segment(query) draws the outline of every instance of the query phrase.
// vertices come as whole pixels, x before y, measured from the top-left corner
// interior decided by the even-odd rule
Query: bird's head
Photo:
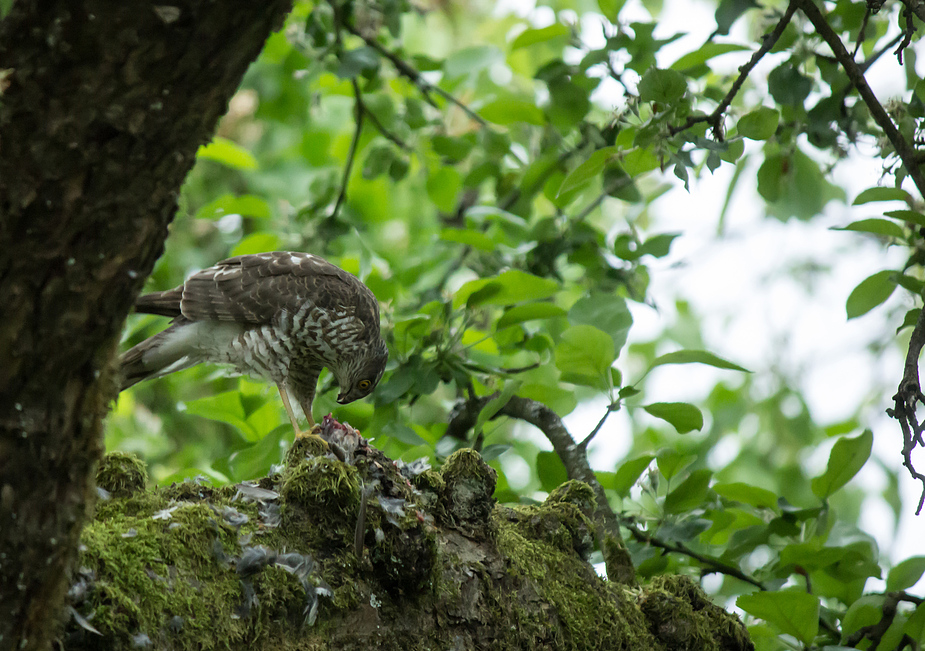
[[[341,404],[346,404],[369,395],[374,389],[382,377],[388,357],[388,350],[383,340],[379,339],[374,347],[334,372],[340,389],[337,402]]]

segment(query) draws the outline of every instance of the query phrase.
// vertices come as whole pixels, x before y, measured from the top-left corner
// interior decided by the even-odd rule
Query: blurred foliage
[[[661,1],[632,2],[633,17],[647,12],[651,20],[626,20],[623,0],[542,1],[530,19],[480,2],[420,4],[399,0],[373,2],[298,2],[286,26],[270,38],[186,184],[165,253],[149,282],[150,291],[173,287],[192,271],[232,255],[278,249],[316,252],[362,278],[380,299],[391,356],[386,376],[369,400],[338,407],[330,376],[323,374],[315,410],[351,422],[392,458],[440,460],[458,448],[477,444],[499,474],[497,499],[511,502],[536,500],[567,478],[559,457],[508,419],[484,413],[466,441],[445,434],[456,401],[498,392],[543,402],[563,418],[589,399],[630,414],[632,448],[626,459],[597,476],[628,528],[630,551],[642,577],[667,572],[721,575],[712,592],[751,615],[751,632],[759,650],[835,645],[885,619],[885,595],[863,595],[869,577],[886,577],[891,591],[912,587],[925,570],[922,558],[908,559],[885,574],[875,540],[856,527],[864,492],[849,482],[870,455],[871,435],[857,418],[825,428],[814,422],[803,398],[784,377],[757,377],[734,363],[703,351],[697,316],[679,304],[680,320],[657,341],[625,346],[633,318],[626,304],[647,302],[651,261],[668,255],[679,233],[654,230],[648,207],[670,187],[723,166],[757,170],[757,186],[770,218],[813,220],[828,202],[848,199],[828,173],[861,142],[876,144],[889,183],[859,192],[854,204],[901,201],[904,207],[845,227],[910,250],[906,269],[878,271],[856,287],[845,307],[853,318],[882,304],[898,287],[921,293],[923,205],[901,188],[906,172],[837,63],[798,11],[771,50],[778,64],[766,77],[748,78],[714,128],[712,116],[756,46],[783,16],[781,3],[719,0],[715,31],[704,43],[670,62],[661,51],[677,39],[660,29]],[[159,482],[202,474],[218,484],[264,475],[279,459],[292,434],[274,388],[211,368],[195,368],[124,392],[108,422],[107,447],[140,452]],[[896,49],[908,22],[898,1],[869,16],[863,4],[839,0],[827,6],[829,24],[865,68]],[[649,369],[676,364],[704,364],[724,370],[701,404],[678,403],[646,389]],[[915,73],[915,51],[903,50],[907,90],[886,108],[910,142],[920,142],[925,84]],[[884,630],[880,648],[897,648],[903,638],[922,643],[925,609],[905,601]],[[135,315],[127,328],[127,346],[163,328],[163,319]],[[821,444],[830,452],[827,471],[810,473],[806,456]],[[895,479],[882,493],[897,513],[900,507]],[[594,422],[571,434],[580,442],[593,430]]]

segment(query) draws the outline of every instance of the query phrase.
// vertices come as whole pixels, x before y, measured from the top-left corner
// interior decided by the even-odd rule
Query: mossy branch
[[[603,488],[589,465],[585,449],[576,443],[559,416],[547,406],[535,400],[514,396],[498,411],[498,415],[504,415],[530,423],[539,429],[550,442],[566,469],[569,478],[587,483],[594,491],[596,502],[593,514],[597,525],[597,538],[607,566],[608,578],[623,583],[635,582],[633,567],[622,541],[618,519],[610,505]],[[482,408],[498,394],[478,398],[472,398],[458,403],[447,429],[447,434],[459,438],[465,438],[466,434],[475,424]]]

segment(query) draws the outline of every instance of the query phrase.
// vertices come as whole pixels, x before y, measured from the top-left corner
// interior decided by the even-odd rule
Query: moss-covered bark
[[[360,438],[345,446],[331,435],[337,425],[326,421],[322,435],[332,442],[330,450],[315,438],[297,439],[281,471],[254,484],[217,488],[190,482],[149,491],[136,488],[137,466],[121,455],[109,455],[100,470],[99,482],[108,492],[83,534],[79,573],[71,590],[71,619],[61,643],[65,649],[389,649],[562,649],[683,650],[752,648],[741,622],[712,603],[690,579],[669,577],[642,587],[626,587],[600,578],[587,561],[595,540],[587,514],[594,507],[594,493],[581,482],[568,482],[539,506],[507,507],[493,503],[494,473],[472,450],[462,450],[448,459],[441,471],[401,469]]]

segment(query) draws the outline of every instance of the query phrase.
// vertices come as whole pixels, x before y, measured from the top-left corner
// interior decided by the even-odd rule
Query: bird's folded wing
[[[302,253],[275,252],[230,258],[195,274],[183,284],[180,305],[181,314],[191,320],[217,320],[256,324],[268,324],[284,310],[293,315],[308,302],[324,309],[336,309],[341,306],[355,306],[359,297],[355,294],[372,294],[355,277],[318,257]]]

